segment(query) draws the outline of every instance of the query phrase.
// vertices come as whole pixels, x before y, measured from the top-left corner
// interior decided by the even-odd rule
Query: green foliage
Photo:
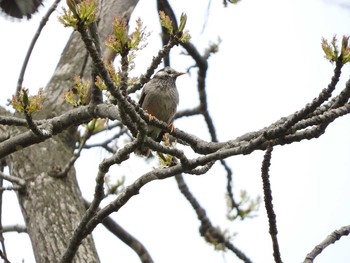
[[[214,54],[218,52],[219,50],[219,45],[220,45],[222,41],[219,37],[217,41],[218,42],[210,42],[209,45],[208,49],[205,51],[208,52],[210,54]]]
[[[349,36],[343,36],[342,41],[342,45],[340,51],[337,43],[338,41],[335,35],[331,40],[330,44],[325,38],[322,38],[322,48],[325,54],[325,58],[331,62],[331,63],[336,62],[341,58],[341,62],[343,65],[349,62],[350,62],[350,53],[349,40]]]
[[[185,30],[182,35],[180,39],[180,42],[185,43],[189,41],[190,41],[191,37],[188,30]]]
[[[179,32],[183,32],[187,22],[187,15],[184,13],[182,13],[180,19],[180,24],[178,30]]]
[[[176,34],[178,38],[179,36],[179,41],[183,43],[187,42],[189,41],[191,37],[188,31],[189,30],[184,30],[186,25],[187,19],[187,15],[184,13],[181,14],[180,20],[180,24],[177,31],[175,33],[174,30],[172,20],[162,11],[159,12],[161,24],[164,28],[166,28],[170,36],[173,36],[173,38]]]
[[[107,70],[108,70],[111,77],[114,83],[118,86],[121,84],[121,73],[119,69],[117,73],[116,71],[113,64],[109,63],[111,64],[106,65]]]
[[[146,46],[146,40],[149,35],[146,31],[141,20],[139,18],[136,22],[136,28],[132,33],[128,34],[128,30],[127,26],[126,21],[122,19],[117,17],[115,20],[113,35],[109,37],[106,43],[107,46],[116,52],[116,54],[121,54],[125,52],[141,50]]]
[[[96,21],[96,15],[98,10],[97,5],[97,0],[84,0],[80,2],[82,3],[77,4],[75,0],[67,0],[67,4],[69,8],[69,10],[68,10],[63,7],[63,16],[59,17],[59,21],[66,27],[72,27],[75,29],[79,28],[78,27],[78,23],[82,23],[85,27],[87,27],[92,23]]]
[[[174,158],[173,156],[168,154],[164,154],[160,152],[157,152],[157,156],[158,154],[160,164],[164,167],[169,167],[171,166],[173,162],[173,158]]]
[[[114,64],[108,63],[106,65],[107,70],[108,70],[113,81],[117,86],[120,86],[121,82],[121,71],[119,68],[118,71],[116,71],[113,65]],[[106,85],[99,75],[96,78],[95,84],[100,90],[104,90],[107,91],[108,89]],[[128,77],[128,81],[127,85],[130,86],[131,86],[137,83],[138,82],[138,78],[134,77],[130,77],[129,79]],[[132,70],[133,68],[133,64],[131,65],[129,65],[129,70]],[[131,55],[130,53],[129,56]]]
[[[115,182],[116,183],[111,183],[111,179],[109,175],[108,174],[105,178],[105,183],[107,190],[107,195],[113,194],[116,195],[120,193],[124,188],[125,182],[125,178],[124,176],[120,179]]]
[[[174,158],[173,156],[168,154],[164,154],[160,152],[157,152],[158,157],[160,164],[164,167],[171,167],[169,166],[173,165]],[[165,145],[169,147],[173,146],[169,139],[169,138],[166,133],[163,137]]]
[[[345,64],[349,62],[350,62],[350,53],[349,40],[349,36],[343,36],[342,43],[341,56],[342,54],[342,63]]]
[[[87,103],[87,99],[89,90],[90,82],[82,82],[81,78],[77,75],[74,79],[74,84],[73,88],[66,91],[65,94],[65,101],[70,104],[74,107],[77,107],[81,105],[86,105]]]
[[[108,119],[92,119],[88,124],[84,124],[85,128],[86,128],[86,132],[92,135],[97,133],[101,131],[105,128],[107,120]]]
[[[322,48],[325,53],[325,58],[331,62],[332,63],[337,61],[338,60],[338,56],[339,52],[336,42],[337,42],[336,36],[334,36],[331,42],[332,43],[328,43],[328,41],[324,38],[322,38]]]
[[[13,96],[12,101],[11,99],[11,104],[16,111],[24,113],[24,112],[30,115],[33,113],[40,111],[42,107],[42,101],[44,97],[42,89],[39,89],[38,94],[35,96],[28,96],[28,89],[21,89],[21,90],[18,96]]]
[[[129,45],[131,50],[140,50],[147,46],[146,40],[149,35],[151,35],[147,32],[146,31],[146,27],[143,27],[143,24],[140,18],[136,20],[136,27],[134,31],[134,32],[131,33],[129,37],[130,44]]]
[[[125,21],[125,20],[116,17],[114,26],[113,35],[108,38],[106,45],[112,49],[118,54],[122,53],[128,47],[127,44],[128,37],[127,30],[127,25]]]
[[[137,19],[136,23],[136,27],[132,33],[128,34],[128,30],[126,22],[122,19],[116,17],[115,21],[113,33],[108,39],[106,43],[107,47],[111,48],[116,54],[126,57],[128,62],[128,70],[129,72],[135,68],[134,61],[136,56],[135,52],[143,49],[147,45],[146,41],[149,35],[141,20]],[[118,86],[121,84],[121,70],[116,71],[111,63],[108,63],[106,66],[115,84]],[[137,79],[133,78],[129,78],[128,82],[128,86],[136,83]],[[106,89],[106,87],[100,80],[96,85],[101,89]]]
[[[108,89],[104,82],[100,76],[97,76],[96,78],[95,85],[101,90],[106,90]]]
[[[239,217],[242,221],[246,218],[251,218],[255,216],[254,211],[255,213],[258,209],[261,201],[259,196],[254,200],[253,200],[248,196],[246,191],[241,191],[240,197],[241,201],[237,204],[238,208],[233,207],[233,205],[230,198],[227,195],[227,203],[228,209],[227,218],[232,221],[238,218]]]
[[[172,36],[174,34],[173,29],[172,20],[162,11],[159,12],[159,13],[161,25],[165,28],[167,29],[168,33]]]

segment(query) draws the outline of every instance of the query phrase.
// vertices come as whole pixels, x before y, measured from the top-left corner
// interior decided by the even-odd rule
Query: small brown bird
[[[178,72],[168,66],[163,69],[159,70],[149,82],[143,88],[139,102],[140,106],[149,114],[162,121],[167,123],[168,125],[172,127],[172,121],[175,115],[177,110],[177,106],[179,102],[179,95],[176,86],[176,78],[181,75],[186,74],[182,72]],[[162,137],[162,130],[158,128],[148,124],[148,136],[154,140],[161,141]],[[135,151],[137,154],[141,154],[147,156],[150,154],[150,149],[142,145],[141,147]]]

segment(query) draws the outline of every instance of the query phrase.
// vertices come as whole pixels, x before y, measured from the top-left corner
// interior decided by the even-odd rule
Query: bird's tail
[[[147,147],[143,145],[140,146],[140,147],[135,150],[135,154],[140,156],[144,156],[148,158],[150,156],[151,150]]]

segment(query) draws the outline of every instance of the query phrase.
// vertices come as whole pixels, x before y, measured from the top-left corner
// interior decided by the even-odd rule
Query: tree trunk
[[[76,180],[74,168],[71,168],[67,176],[59,178],[54,176],[66,166],[73,154],[75,139],[75,128],[60,135],[47,140],[41,143],[16,152],[7,159],[12,175],[25,179],[26,183],[25,191],[18,193],[18,198],[33,247],[35,257],[37,262],[58,262],[66,248],[74,230],[80,221],[85,211],[83,200]],[[91,66],[90,59],[86,62],[86,51],[78,33],[74,31],[63,52],[59,63],[45,91],[46,98],[44,109],[40,114],[40,118],[45,118],[60,114],[71,107],[64,101],[64,90],[72,86],[72,80],[75,75],[83,75],[88,78],[91,73]],[[100,1],[100,9],[99,34],[101,41],[101,47],[104,51],[104,43],[106,38],[112,31],[114,16],[124,16],[129,17],[138,0],[116,0],[114,1]],[[77,253],[74,262],[100,262],[92,238],[92,236],[84,240]]]

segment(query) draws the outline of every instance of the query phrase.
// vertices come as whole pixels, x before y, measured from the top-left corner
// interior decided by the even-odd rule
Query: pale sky
[[[298,110],[313,99],[330,81],[334,67],[324,58],[320,43],[322,36],[330,40],[336,33],[339,39],[344,35],[349,35],[350,9],[346,0],[331,1],[321,0],[295,1],[279,0],[243,0],[238,4],[223,8],[221,0],[212,1],[204,32],[202,32],[209,1],[172,1],[177,16],[186,11],[188,18],[187,29],[191,32],[193,42],[201,52],[212,42],[222,39],[219,53],[210,57],[207,84],[209,109],[216,126],[219,140],[224,141],[264,127],[277,120]],[[277,217],[278,236],[283,261],[287,263],[302,262],[307,254],[333,231],[349,224],[350,214],[348,210],[350,177],[350,128],[349,117],[345,116],[332,123],[321,138],[282,147],[276,147],[273,152],[270,172],[274,206]],[[194,212],[178,190],[174,178],[148,184],[113,217],[144,244],[156,262],[239,262],[233,254],[214,251],[199,235],[198,228],[199,224]],[[237,234],[232,242],[255,262],[273,262],[272,248],[264,206],[261,204],[257,218],[231,222],[226,220],[225,192],[226,186],[225,173],[220,165],[216,164],[205,176],[185,175],[185,180],[201,205],[205,208],[212,223]],[[30,41],[36,30],[41,18],[52,1],[46,1],[45,6],[32,20],[21,23],[0,18],[0,30],[3,40],[0,44],[0,71],[2,75],[2,94],[0,104],[4,105],[14,92],[22,63]],[[24,85],[33,95],[39,87],[44,87],[51,77],[63,48],[71,31],[57,23],[58,12],[54,12],[37,45],[25,76]],[[247,190],[251,197],[262,196],[260,171],[263,152],[259,151],[247,156],[236,156],[227,160],[234,173],[234,191],[237,199],[241,190]],[[143,72],[160,47],[159,36],[160,31],[154,1],[142,0],[131,19],[141,18],[152,33],[149,44],[136,63],[135,75]],[[140,262],[136,255],[101,226],[93,232],[101,262]],[[98,164],[108,154],[99,150],[84,153],[77,164],[78,179],[85,197],[91,201]],[[6,248],[11,262],[35,262],[30,252],[30,242],[25,234],[10,233],[5,235]],[[109,172],[112,178],[126,177],[126,182],[131,183],[145,172],[158,166],[156,161],[147,165],[140,157],[114,168]],[[340,262],[350,262],[350,238],[344,237],[317,258],[317,263]],[[191,70],[192,75],[179,78],[177,83],[180,95],[180,110],[197,104],[195,70]],[[3,225],[23,222],[13,192],[5,192]],[[175,121],[176,127],[208,140],[209,136],[201,116]],[[173,67],[178,70],[185,70],[194,62],[180,54],[181,47],[172,52]],[[335,93],[339,93],[350,74],[349,66],[345,65],[342,78]]]

